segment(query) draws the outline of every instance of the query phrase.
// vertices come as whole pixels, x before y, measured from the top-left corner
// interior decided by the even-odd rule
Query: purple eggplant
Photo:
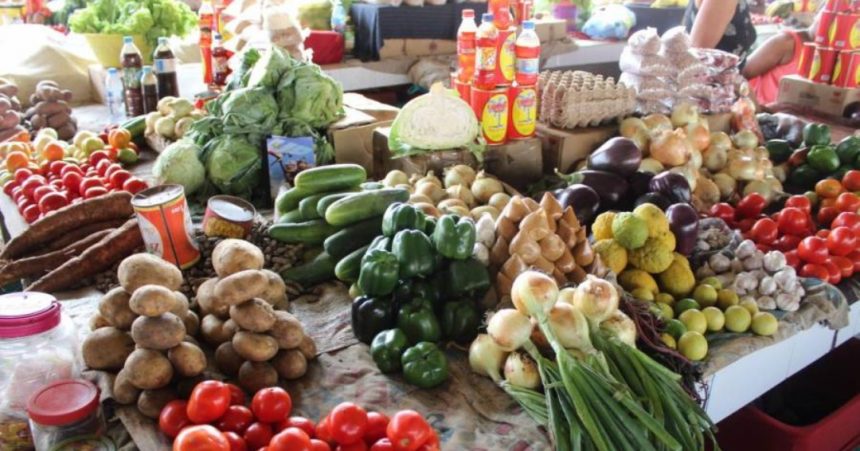
[[[661,194],[665,196],[674,203],[689,203],[691,199],[691,191],[690,186],[685,177],[679,174],[671,172],[662,172],[651,179],[649,183],[649,191]]]
[[[654,175],[653,173],[640,171],[633,174],[627,179],[630,184],[631,196],[634,197],[638,197],[649,192],[649,184]]]
[[[565,177],[571,184],[581,183],[593,189],[600,196],[600,208],[605,209],[614,207],[628,192],[629,185],[625,179],[613,173],[609,172],[594,170],[583,170],[571,174]]]
[[[631,139],[621,137],[616,137],[607,141],[596,150],[589,155],[587,162],[587,169],[610,172],[626,178],[638,170],[642,159],[642,152]]]
[[[561,194],[556,197],[564,210],[568,207],[572,207],[578,220],[585,225],[591,224],[600,206],[600,199],[598,193],[590,187],[583,184],[575,184],[562,190]]]
[[[675,236],[676,240],[676,252],[686,255],[690,255],[695,248],[698,232],[698,215],[695,209],[687,203],[677,203],[670,206],[666,211],[666,215],[670,225],[671,230]]]
[[[668,209],[672,204],[672,203],[668,198],[661,194],[652,192],[650,192],[642,195],[637,198],[634,204],[634,208],[644,203],[650,203],[655,205],[664,211]]]

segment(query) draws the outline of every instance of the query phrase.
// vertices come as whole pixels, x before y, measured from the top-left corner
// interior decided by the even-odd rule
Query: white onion
[[[554,279],[540,272],[534,271],[526,271],[519,275],[514,281],[511,291],[512,301],[516,309],[524,315],[535,316],[539,319],[544,315],[548,313],[557,300],[559,292],[558,286]]]
[[[456,165],[449,168],[444,171],[444,185],[447,189],[455,185],[463,185],[468,188],[472,183],[476,176],[475,170],[466,165]]]
[[[513,352],[507,356],[504,365],[504,370],[505,380],[513,386],[529,389],[537,389],[541,384],[541,380],[537,365],[529,356],[521,352]]]
[[[685,102],[675,107],[671,114],[671,122],[673,127],[684,127],[688,125],[699,121],[699,114],[698,109],[695,105]]]
[[[588,322],[584,315],[570,304],[563,302],[558,302],[551,310],[549,314],[549,324],[559,344],[563,347],[569,349],[578,349],[587,352],[593,349],[589,335],[589,327]]]
[[[615,311],[607,320],[603,321],[600,325],[601,328],[607,331],[624,343],[635,348],[637,334],[636,325],[627,315],[620,311]]]
[[[514,309],[501,309],[491,317],[487,327],[487,332],[501,349],[509,352],[518,349],[529,341],[532,331],[532,324],[527,316]]]
[[[479,334],[471,344],[468,352],[470,366],[473,372],[490,377],[496,382],[501,381],[500,371],[508,353],[501,349],[496,343],[493,338],[486,334]]]
[[[471,190],[475,198],[482,204],[487,204],[492,196],[497,193],[503,192],[504,188],[498,180],[490,176],[485,175],[482,170],[476,177],[475,181],[472,183]]]
[[[584,314],[587,319],[593,324],[598,324],[608,318],[618,309],[619,299],[619,294],[612,284],[604,280],[598,278],[592,275],[587,275],[586,280],[576,287],[574,295],[574,307]]]
[[[388,172],[382,182],[386,187],[394,187],[398,185],[405,184],[409,184],[409,180],[407,175],[403,171],[397,170],[393,170]]]

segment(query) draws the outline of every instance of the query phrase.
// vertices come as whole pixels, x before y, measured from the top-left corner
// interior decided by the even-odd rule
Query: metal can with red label
[[[461,99],[468,103],[471,99],[471,84],[463,82],[458,79],[454,73],[452,76],[452,85],[457,92]]]
[[[257,212],[251,203],[239,197],[228,195],[217,195],[209,198],[203,220],[202,227],[205,235],[211,237],[238,238],[245,238],[250,232]]]
[[[798,64],[798,75],[805,78],[809,78],[812,62],[814,58],[815,50],[815,44],[811,42],[805,42],[803,46],[802,52]]]
[[[509,88],[510,115],[509,119],[507,136],[509,140],[525,139],[535,136],[538,100],[535,86],[520,86],[516,85]]]
[[[486,90],[472,87],[471,92],[471,105],[476,114],[480,123],[482,135],[488,145],[499,145],[505,143],[507,134],[510,103],[508,96],[508,87],[502,87],[490,90]]]
[[[847,78],[847,73],[850,64],[851,52],[847,51],[841,51],[837,54],[836,61],[831,79],[832,79],[832,85],[839,87],[844,86],[845,81]]]
[[[823,9],[827,11],[840,12],[850,11],[852,8],[852,0],[828,0]]]
[[[519,27],[523,22],[532,18],[534,5],[533,0],[517,0],[514,4],[514,16],[515,22]]]
[[[515,49],[516,33],[516,28],[511,28],[507,30],[499,30],[497,44],[497,61],[495,79],[497,86],[510,86],[514,79],[516,67]]]
[[[141,191],[132,198],[132,205],[137,215],[146,250],[183,269],[193,266],[200,258],[200,250],[193,236],[193,223],[184,192],[184,188],[180,185],[169,184],[158,186]]]
[[[860,48],[860,13],[838,13],[834,24],[831,28],[831,45],[836,48],[842,50],[851,50]]]
[[[814,82],[828,84],[832,81],[831,79],[836,61],[836,58],[838,51],[834,48],[818,46],[816,49],[811,66],[809,79]]]
[[[853,52],[851,54],[848,66],[842,87],[847,88],[856,88],[860,87],[860,52]]]
[[[832,28],[835,28],[837,13],[834,11],[825,10],[820,12],[820,16],[818,25],[815,31],[814,40],[815,44],[826,47],[830,45],[830,41]]]

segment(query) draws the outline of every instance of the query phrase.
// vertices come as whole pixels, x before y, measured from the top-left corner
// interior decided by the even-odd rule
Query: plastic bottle
[[[158,39],[158,45],[155,50],[153,58],[154,64],[154,72],[157,79],[158,95],[158,99],[168,96],[179,97],[178,83],[176,69],[176,60],[174,55],[168,44],[167,38],[162,37]]]
[[[145,114],[157,110],[158,98],[158,80],[151,67],[147,66],[142,69],[141,81],[142,93],[143,110]]]
[[[475,74],[476,34],[478,29],[474,17],[474,10],[465,8],[462,12],[462,21],[457,32],[458,80],[463,83],[469,83]]]
[[[228,63],[229,55],[227,50],[223,47],[221,35],[215,32],[212,46],[213,84],[220,87],[226,86],[227,78],[231,72]]]
[[[214,10],[210,0],[206,0],[202,4],[198,12],[199,42],[199,46],[201,53],[204,83],[208,85],[212,83],[213,76],[212,71],[211,44],[212,46],[212,30],[215,25],[214,20]]]
[[[143,107],[141,87],[140,83],[142,68],[142,57],[131,36],[126,36],[122,39],[124,43],[121,51],[122,79],[124,90],[125,103],[127,116],[131,118],[143,114]]]
[[[476,33],[476,46],[475,65],[474,86],[478,88],[487,90],[495,88],[496,84],[495,74],[497,62],[497,51],[498,31],[494,25],[492,14],[487,13],[483,14],[481,24]]]
[[[110,119],[111,123],[118,123],[124,120],[125,116],[125,112],[123,103],[123,85],[120,74],[117,68],[108,68],[105,83],[105,87],[106,99],[110,114]]]
[[[534,21],[528,20],[523,22],[522,26],[522,30],[515,43],[516,67],[516,73],[515,78],[517,83],[521,86],[534,86],[537,82],[539,71],[540,47],[540,39],[534,30],[535,26]]]
[[[510,0],[489,0],[488,5],[487,12],[493,15],[493,23],[498,30],[507,30],[512,25],[513,21],[510,9]]]
[[[346,28],[347,15],[341,0],[333,0],[332,5],[331,21],[330,22],[332,31],[334,31],[342,34],[345,32]]]

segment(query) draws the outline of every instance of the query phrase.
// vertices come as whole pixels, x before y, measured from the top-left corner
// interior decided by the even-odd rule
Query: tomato
[[[330,414],[319,421],[316,426],[315,431],[316,438],[324,441],[330,443],[334,442],[331,429],[331,425]]]
[[[798,274],[803,277],[808,277],[817,278],[823,281],[828,281],[829,277],[829,273],[826,267],[822,265],[808,263],[803,265]]]
[[[750,230],[751,237],[756,243],[769,245],[773,243],[777,240],[779,233],[778,227],[776,222],[768,217],[757,220]]]
[[[371,444],[375,443],[381,439],[386,437],[386,429],[390,419],[385,415],[379,412],[367,412],[367,428],[363,437],[365,442]]]
[[[290,427],[280,432],[271,439],[268,450],[271,451],[313,451],[309,435],[302,430]]]
[[[842,278],[841,273],[841,269],[834,263],[829,259],[822,265],[827,269],[828,277],[827,281],[831,284],[835,285],[839,283]]]
[[[35,174],[33,172],[31,169],[25,167],[23,168],[19,168],[14,171],[14,180],[17,184],[21,184]]]
[[[12,197],[12,194],[13,190],[17,188],[20,189],[19,183],[14,180],[9,180],[11,181],[6,182],[3,187],[3,192],[8,196]]]
[[[62,180],[58,179],[53,179],[50,183],[50,184],[54,189],[58,191],[65,190],[65,188],[62,182]]]
[[[208,380],[199,383],[193,389],[188,401],[188,416],[194,423],[210,423],[222,417],[226,412],[229,406],[230,396],[230,391],[223,382],[212,380]]]
[[[798,235],[802,236],[808,233],[810,224],[809,223],[808,215],[801,209],[794,207],[787,207],[780,212],[778,218],[777,223],[779,231],[785,234]]]
[[[251,404],[251,409],[258,420],[263,422],[272,423],[278,422],[288,418],[292,407],[292,402],[289,394],[283,389],[279,387],[270,387],[259,390],[253,397]]]
[[[426,442],[420,447],[419,447],[418,451],[440,451],[440,444],[438,436],[434,435],[431,439]]]
[[[56,176],[60,176],[62,172],[62,169],[69,165],[70,162],[59,160],[49,162],[49,171],[52,175]]]
[[[815,187],[815,191],[818,196],[823,199],[828,198],[835,198],[842,193],[844,189],[842,185],[838,180],[832,179],[823,179],[816,183]]]
[[[823,264],[829,257],[826,240],[815,236],[811,236],[803,239],[799,245],[798,250],[798,255],[800,259],[808,263]]]
[[[173,442],[173,451],[231,451],[230,444],[223,434],[211,425],[196,425],[185,428],[181,431]]]
[[[858,208],[860,208],[860,197],[851,192],[845,192],[840,194],[837,198],[834,206],[839,210],[843,212],[857,212]]]
[[[831,255],[844,256],[855,250],[858,244],[858,240],[856,235],[853,230],[844,226],[833,228],[827,238],[827,246]]]
[[[818,230],[815,234],[815,236],[825,239],[827,239],[830,234],[830,229],[820,229],[822,230]]]
[[[69,164],[62,168],[59,175],[61,176],[61,177],[70,172],[75,172],[82,175],[85,171],[82,168],[82,166],[78,166],[73,164]]]
[[[162,409],[160,413],[158,422],[161,432],[170,438],[175,438],[183,428],[192,425],[191,421],[187,416],[186,410],[187,408],[187,401],[183,400],[173,400],[166,404]]]
[[[293,416],[279,422],[276,427],[276,430],[280,431],[290,427],[301,429],[311,437],[315,437],[315,426],[312,421],[304,417],[297,416]]]
[[[29,178],[23,182],[21,184],[22,191],[26,197],[32,199],[35,189],[46,184],[47,180],[43,177],[39,175],[34,175]]]
[[[127,179],[123,185],[122,189],[133,194],[148,188],[148,185],[142,180],[136,177],[132,177]]]
[[[810,214],[812,210],[812,204],[809,198],[805,196],[801,195],[793,195],[788,198],[785,203],[783,207],[788,207],[797,208],[806,213]]]
[[[89,189],[93,187],[103,187],[102,181],[97,177],[87,177],[82,179],[78,187],[78,193],[85,193]]]
[[[51,211],[54,211],[68,205],[69,201],[65,196],[59,193],[55,192],[50,192],[41,198],[38,203],[38,207],[41,213],[47,213]]]
[[[795,235],[786,234],[777,239],[773,246],[777,250],[784,252],[794,249],[796,249],[801,240],[801,238]]]
[[[78,173],[69,171],[62,178],[62,182],[66,189],[73,193],[78,193],[80,185],[83,179],[82,175]]]
[[[22,216],[29,225],[38,219],[41,213],[40,208],[36,205],[30,204],[25,207],[21,212]]]
[[[18,211],[22,211],[31,205],[36,205],[30,200],[23,196],[21,196],[16,203],[16,208],[17,206]]]
[[[730,204],[723,202],[712,205],[709,212],[710,216],[722,219],[723,220],[728,223],[733,222],[735,218],[735,210]]]
[[[325,442],[321,440],[317,439],[311,439],[310,442],[312,451],[331,451],[331,447]]]
[[[99,176],[102,177],[106,176],[107,171],[112,164],[108,158],[105,158],[98,161],[95,165],[96,171]]]
[[[844,188],[848,191],[860,191],[860,171],[856,170],[848,170],[844,175],[841,181]]]
[[[376,442],[371,446],[370,451],[394,451],[394,446],[388,438],[383,438]]]
[[[737,218],[753,218],[758,217],[767,205],[767,201],[764,196],[758,193],[750,193],[742,198],[738,203],[736,210]]]
[[[113,173],[120,170],[123,170],[121,166],[119,164],[113,163],[108,166],[103,175],[103,177],[110,178]]]
[[[229,432],[223,432],[224,437],[226,438],[230,445],[230,451],[247,451],[247,446],[245,442],[244,438],[235,432],[227,431]]]
[[[336,406],[331,412],[329,417],[332,436],[337,443],[341,445],[348,445],[362,440],[366,431],[367,425],[367,412],[361,407],[353,403],[345,402]]]
[[[34,190],[32,198],[37,204],[41,198],[47,194],[56,192],[56,188],[49,184],[38,187]]]
[[[88,161],[90,165],[98,167],[97,165],[102,161],[107,161],[107,163],[102,167],[106,168],[110,163],[109,154],[104,150],[99,150],[92,152],[89,156]],[[100,170],[100,175],[104,174]]]
[[[860,272],[860,251],[853,251],[847,256],[852,262],[854,266],[854,271],[855,273]]]
[[[89,199],[104,195],[108,193],[107,189],[101,186],[95,186],[88,189],[84,192],[84,198]]]
[[[847,278],[852,276],[854,272],[854,268],[853,263],[848,257],[842,256],[831,256],[830,262],[831,260],[840,270],[842,278]]]
[[[243,390],[235,384],[229,383],[224,383],[230,391],[230,405],[245,405],[245,394]]]
[[[387,436],[392,443],[395,451],[414,451],[434,436],[435,432],[420,413],[410,410],[404,410],[396,413],[391,419],[387,427]]]
[[[230,405],[224,415],[219,418],[215,424],[218,429],[222,431],[231,431],[243,434],[245,431],[255,420],[253,413],[247,407],[236,405]]]
[[[831,207],[822,207],[819,211],[817,217],[817,221],[820,226],[825,227],[829,227],[836,216],[840,214],[840,211],[835,207],[829,206]]]
[[[348,445],[341,445],[337,446],[336,451],[368,451],[368,445],[363,441],[359,441]]]
[[[128,170],[120,169],[113,172],[109,177],[110,185],[115,188],[122,188],[125,182],[133,176]]]
[[[247,428],[244,434],[244,439],[250,449],[257,449],[268,445],[273,437],[273,432],[271,427],[268,423],[255,422]]]
[[[837,215],[833,220],[830,225],[831,228],[835,228],[843,226],[848,227],[855,231],[855,233],[860,233],[860,214],[855,213],[851,212],[842,212]]]

